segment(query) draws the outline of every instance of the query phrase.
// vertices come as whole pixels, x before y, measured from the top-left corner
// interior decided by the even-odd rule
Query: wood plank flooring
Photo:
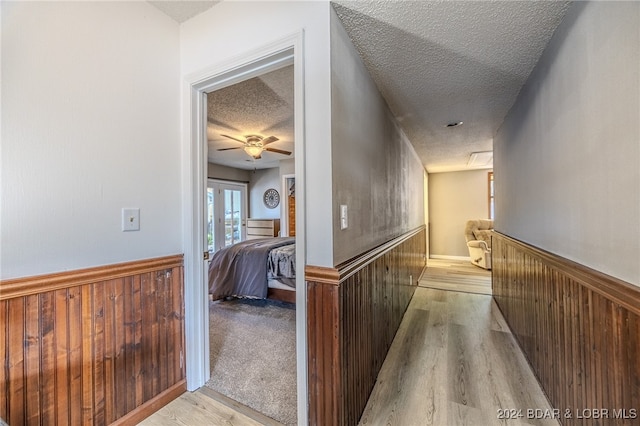
[[[551,408],[538,383],[491,296],[450,290],[456,285],[482,287],[490,286],[490,272],[462,262],[429,259],[429,267],[415,292],[378,377],[377,382],[360,421],[360,425],[418,426],[497,425],[558,425],[557,420],[539,418],[541,414],[552,413]],[[264,418],[256,417],[231,401],[221,402],[200,391],[186,393],[140,424],[147,426],[208,424],[206,425],[235,425],[278,424]],[[448,291],[423,287],[448,281],[451,285]],[[506,410],[517,418],[499,418],[499,410]],[[538,418],[528,418],[528,409],[537,410]]]
[[[485,270],[472,264],[468,261],[433,259],[428,259],[427,263],[427,267],[418,285],[422,287],[461,292],[470,293],[491,295],[491,271]]]
[[[210,389],[203,387],[194,392],[186,392],[176,399],[140,423],[139,426],[183,426],[206,425],[245,426],[256,426],[260,425],[273,426],[283,426],[278,422],[269,418]]]
[[[528,417],[528,409],[551,410],[547,400],[491,296],[423,288],[417,288],[385,361],[371,396],[360,421],[360,425],[519,425],[558,425],[556,420],[535,418],[535,412]],[[513,410],[517,417],[522,412],[522,417],[514,419],[499,419],[500,410]]]

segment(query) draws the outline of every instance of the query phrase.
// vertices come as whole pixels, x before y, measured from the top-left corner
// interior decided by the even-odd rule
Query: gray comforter
[[[267,261],[267,277],[270,279],[275,279],[283,283],[295,288],[295,244],[289,244],[272,249],[269,253]]]
[[[209,268],[209,291],[214,300],[230,296],[266,298],[268,289],[268,277],[275,278],[295,274],[295,264],[291,263],[295,257],[295,238],[291,237],[284,238],[268,238],[244,241],[220,250],[213,255]],[[276,252],[273,258],[268,257],[272,250],[291,244],[293,256],[286,260],[284,252]]]

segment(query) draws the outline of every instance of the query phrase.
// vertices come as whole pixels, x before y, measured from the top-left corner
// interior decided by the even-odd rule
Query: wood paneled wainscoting
[[[640,425],[640,288],[494,232],[492,244],[493,278],[493,295],[554,408],[559,410],[559,420],[566,425]]]
[[[309,425],[356,425],[364,409],[386,355],[426,264],[426,227],[421,227],[334,268],[307,267],[305,274],[308,288],[307,301],[309,400]]]
[[[0,341],[0,417],[11,425],[81,425],[134,424],[186,390],[183,356],[184,340],[183,261],[182,255],[166,257],[0,282],[0,316],[3,326]]]

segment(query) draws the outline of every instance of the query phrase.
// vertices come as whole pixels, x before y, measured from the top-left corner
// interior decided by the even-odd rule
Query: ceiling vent
[[[484,151],[482,152],[473,152],[470,156],[466,167],[480,168],[487,167],[492,167],[493,163],[493,151]]]

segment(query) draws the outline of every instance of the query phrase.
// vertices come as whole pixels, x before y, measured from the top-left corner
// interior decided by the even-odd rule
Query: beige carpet
[[[467,261],[432,259],[428,259],[427,263],[427,267],[419,283],[419,287],[431,288],[450,291],[456,291],[468,293],[492,295],[491,276],[491,272],[478,267]]]
[[[274,301],[242,299],[210,302],[211,379],[206,386],[228,397],[260,412],[286,425],[297,425],[296,384],[295,314],[294,305]]]

